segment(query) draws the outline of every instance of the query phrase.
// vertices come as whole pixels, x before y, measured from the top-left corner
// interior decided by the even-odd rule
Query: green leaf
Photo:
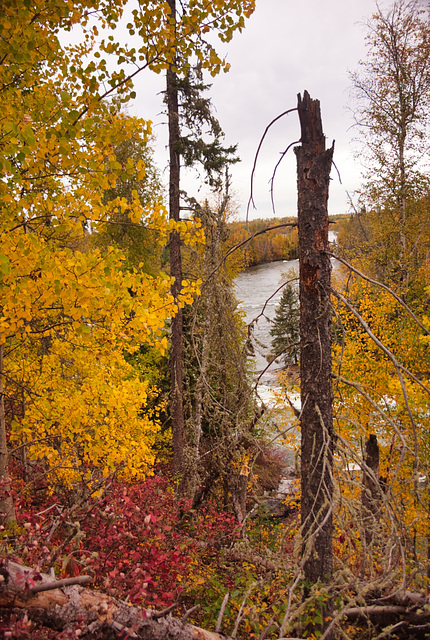
[[[2,276],[10,273],[10,266],[9,259],[6,255],[2,254],[0,254],[0,273]]]

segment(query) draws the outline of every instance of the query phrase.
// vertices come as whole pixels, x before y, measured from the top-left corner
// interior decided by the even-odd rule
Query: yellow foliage
[[[341,485],[343,523],[357,523],[357,515],[344,498],[353,498],[361,509],[362,473],[359,465],[348,482],[350,463],[362,464],[364,444],[370,433],[377,436],[380,453],[379,472],[382,491],[379,531],[381,543],[397,545],[406,531],[411,536],[406,554],[415,546],[414,554],[419,556],[421,543],[428,534],[429,500],[428,490],[429,458],[429,355],[426,347],[427,339],[418,325],[390,293],[352,278],[343,294],[360,315],[362,321],[339,300],[335,301],[337,322],[333,361],[336,393],[334,411],[336,430],[340,437],[336,453],[337,474]],[[376,553],[373,564],[382,572],[383,560]],[[386,350],[381,349],[365,329],[365,325]],[[396,543],[390,542],[396,529],[398,537]],[[360,542],[355,550],[356,556],[362,549]]]
[[[131,203],[120,197],[105,203],[104,192],[114,187],[118,179],[145,175],[144,163],[122,165],[115,159],[114,146],[131,138],[146,142],[151,133],[150,123],[122,114],[118,104],[133,96],[120,62],[111,73],[100,54],[111,54],[133,61],[133,52],[113,41],[111,36],[96,49],[97,28],[88,19],[96,11],[101,28],[115,26],[122,14],[125,1],[81,0],[74,2],[5,0],[0,18],[0,50],[1,64],[0,121],[0,344],[4,344],[6,392],[14,406],[19,402],[10,437],[15,445],[26,444],[30,457],[43,461],[54,480],[69,484],[86,476],[90,464],[103,476],[118,468],[127,479],[140,479],[149,471],[155,455],[151,448],[158,430],[157,407],[149,408],[152,391],[127,362],[126,355],[146,343],[164,352],[167,348],[166,323],[178,310],[170,293],[171,279],[162,273],[155,278],[139,271],[124,271],[122,253],[113,247],[104,252],[89,248],[89,233],[97,233],[98,226],[126,209],[132,223],[145,222],[166,238],[170,230],[164,206],[156,200],[144,208],[135,192]],[[198,227],[184,221],[177,230],[186,242],[195,243],[202,239]],[[58,39],[62,29],[68,30],[78,24],[82,34],[78,44],[66,46]],[[198,291],[199,283],[186,282],[179,297],[181,305],[190,303]],[[147,7],[148,22],[161,20],[163,13],[158,7]],[[104,99],[116,89],[119,103],[110,103]]]
[[[84,479],[90,467],[96,467],[102,477],[119,468],[123,477],[128,480],[140,479],[150,470],[154,457],[151,448],[158,430],[156,416],[142,412],[152,394],[147,383],[139,380],[135,370],[127,363],[119,349],[110,350],[106,345],[97,346],[94,340],[87,340],[77,337],[72,330],[61,339],[53,339],[46,354],[36,354],[30,343],[20,345],[19,358],[10,358],[8,373],[15,380],[22,378],[25,365],[25,382],[32,385],[38,395],[43,391],[43,397],[26,401],[24,418],[15,423],[11,439],[14,444],[28,443],[27,450],[31,458],[47,463],[51,481],[69,486],[78,480]]]

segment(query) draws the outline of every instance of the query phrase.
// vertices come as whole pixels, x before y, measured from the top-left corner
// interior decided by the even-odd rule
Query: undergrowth
[[[284,525],[269,518],[248,520],[245,531],[231,513],[219,509],[214,502],[209,502],[199,511],[192,511],[189,504],[177,501],[166,469],[160,468],[155,475],[136,485],[128,485],[112,480],[97,497],[88,497],[85,487],[77,487],[73,494],[58,487],[53,491],[44,483],[43,474],[33,469],[33,483],[18,477],[13,482],[17,517],[17,523],[2,529],[1,555],[42,572],[53,570],[58,578],[90,574],[92,578],[91,588],[100,590],[115,597],[143,607],[161,610],[175,604],[175,615],[182,615],[193,608],[189,622],[214,630],[224,597],[230,595],[223,615],[222,630],[231,634],[237,626],[237,638],[258,638],[262,628],[268,627],[267,638],[276,637],[271,632],[270,621],[282,615],[288,573],[264,561],[280,552],[287,556],[292,554],[292,542]],[[34,625],[14,613],[0,622],[4,637],[25,638],[34,633]],[[36,633],[41,638],[62,637],[42,629]]]

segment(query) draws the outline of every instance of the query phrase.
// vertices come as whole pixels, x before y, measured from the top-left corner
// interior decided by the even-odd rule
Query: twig
[[[151,613],[150,617],[153,619],[160,619],[167,616],[177,605],[177,603],[175,603],[160,611],[156,611],[152,612]]]
[[[47,570],[49,570],[54,564],[63,548],[64,548],[79,534],[80,530],[80,526],[79,522],[74,524],[72,532],[67,537],[52,553],[49,559],[49,563],[47,565]],[[51,529],[50,536],[53,532]],[[60,521],[58,524],[62,524]]]
[[[181,620],[183,622],[185,622],[192,613],[193,613],[200,608],[200,604],[198,604],[194,606],[186,611]]]
[[[201,287],[202,290],[207,283],[207,282],[221,267],[225,263],[229,256],[242,247],[253,240],[256,237],[264,233],[282,228],[289,227],[293,228],[297,227],[297,221],[292,223],[284,223],[272,226],[267,227],[263,229],[257,231],[249,236],[244,240],[238,243],[229,249],[225,255],[220,261],[218,265],[209,273]]]
[[[50,590],[52,590],[77,584],[86,584],[92,581],[92,576],[88,575],[84,575],[68,578],[62,579],[38,585],[29,589],[28,592],[32,594]]]
[[[251,205],[251,203],[255,209],[255,205],[253,195],[253,184],[257,161],[263,142],[268,132],[272,125],[284,116],[294,111],[297,111],[297,106],[284,112],[279,115],[270,122],[267,126],[261,138],[255,155],[254,162],[251,174],[251,183],[250,196],[247,207],[246,220],[248,221],[249,210]]]
[[[392,636],[393,632],[398,631],[403,628],[408,627],[408,623],[405,621],[400,621],[392,626],[383,630],[375,639],[376,640],[381,640],[384,638]]]
[[[255,582],[251,584],[251,585],[248,589],[244,597],[240,607],[232,634],[232,638],[236,638],[237,633],[239,625],[243,618],[244,614],[245,613],[243,613],[246,602],[255,586],[257,586],[258,582]]]
[[[290,143],[288,146],[281,154],[281,158],[280,158],[275,166],[270,182],[271,188],[270,187],[271,198],[272,210],[274,215],[276,215],[275,205],[274,198],[274,182],[277,170],[283,159],[291,147],[295,145],[300,143],[300,140]]]
[[[397,360],[392,352],[377,338],[363,318],[348,300],[344,296],[334,289],[332,287],[331,291],[349,310],[353,314],[369,336],[382,352],[383,351],[392,363],[396,370],[404,372],[405,374],[415,382],[430,396],[430,390],[426,385],[421,382],[419,378],[412,373],[409,369],[405,367]]]
[[[215,631],[217,633],[219,633],[221,629],[223,619],[226,606],[229,599],[229,592],[227,592],[224,597],[220,610],[217,620]]]
[[[260,634],[258,638],[258,640],[265,640],[269,631],[273,624],[275,624],[278,629],[280,624],[276,623],[276,614],[274,614],[267,625],[266,626]]]

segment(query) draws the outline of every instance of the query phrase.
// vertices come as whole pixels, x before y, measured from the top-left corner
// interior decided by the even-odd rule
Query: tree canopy
[[[82,464],[95,465],[104,475],[124,464],[128,474],[135,477],[149,468],[154,458],[149,449],[157,428],[156,412],[144,413],[150,388],[124,360],[124,352],[136,350],[143,343],[152,344],[162,351],[168,346],[164,331],[167,319],[173,315],[178,304],[184,304],[195,289],[187,282],[175,303],[170,295],[170,278],[162,273],[151,276],[138,268],[123,269],[124,255],[117,246],[89,250],[90,231],[95,234],[100,226],[126,212],[131,224],[144,222],[158,229],[160,243],[165,241],[167,230],[166,213],[158,194],[153,192],[144,199],[137,189],[105,197],[121,183],[144,180],[145,159],[128,157],[122,163],[118,158],[118,148],[133,139],[146,146],[151,130],[146,121],[123,114],[119,105],[133,95],[120,70],[108,73],[105,61],[96,62],[99,55],[96,45],[97,25],[93,25],[89,15],[96,10],[102,26],[113,26],[123,9],[122,3],[85,2],[81,3],[27,3],[7,2],[1,25],[2,84],[0,89],[2,138],[0,145],[3,179],[0,186],[2,212],[1,237],[1,308],[0,331],[4,352],[4,376],[7,396],[14,405],[13,442],[27,445],[32,456],[48,461],[59,477],[73,479],[73,469],[82,477]],[[85,34],[79,44],[63,45],[60,41],[60,30],[70,30],[77,23]],[[192,226],[179,222],[178,231],[186,237]],[[102,98],[115,92],[118,96],[116,103]],[[104,40],[100,50],[111,50]],[[119,53],[120,46],[111,48],[113,55]]]

